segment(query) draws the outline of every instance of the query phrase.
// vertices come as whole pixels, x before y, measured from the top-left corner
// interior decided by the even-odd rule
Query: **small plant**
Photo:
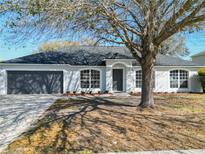
[[[89,150],[85,150],[77,152],[77,154],[93,154],[93,152]]]
[[[81,95],[85,95],[85,92],[83,91],[81,91]]]
[[[103,92],[106,94],[108,94],[110,92],[107,90]]]
[[[73,94],[76,94],[76,91],[73,91]]]
[[[131,90],[130,95],[134,95],[134,92],[132,91]]]
[[[89,94],[92,94],[92,91],[89,91]]]
[[[201,84],[203,92],[204,94],[205,92],[205,68],[200,68],[198,71],[198,73]]]

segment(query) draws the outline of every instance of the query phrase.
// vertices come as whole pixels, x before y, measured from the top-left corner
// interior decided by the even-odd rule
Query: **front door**
[[[113,91],[123,91],[123,69],[113,69]]]

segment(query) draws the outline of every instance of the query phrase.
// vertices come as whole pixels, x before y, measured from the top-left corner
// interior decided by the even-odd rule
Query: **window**
[[[95,70],[91,70],[91,88],[100,88],[100,72]]]
[[[188,71],[182,70],[172,70],[174,71],[170,71],[170,88],[188,88]]]
[[[178,71],[179,72],[178,70],[174,70],[170,72],[170,87],[173,88],[178,88],[179,75]]]
[[[140,70],[138,71],[136,71],[136,88],[141,88],[142,86],[142,71]]]
[[[81,78],[81,88],[100,88],[100,71],[94,70],[82,70],[80,74]]]
[[[142,72],[143,71],[139,70],[137,71],[136,72],[136,88],[141,88],[142,86]],[[155,71],[153,75],[154,76],[153,79],[154,84],[153,82],[153,88],[155,88]]]
[[[188,88],[188,72],[183,70],[180,70],[180,88]]]
[[[89,88],[90,86],[90,70],[85,70],[81,71],[81,88]]]

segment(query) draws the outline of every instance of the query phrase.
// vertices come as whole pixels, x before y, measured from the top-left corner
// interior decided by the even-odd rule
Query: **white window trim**
[[[102,70],[95,68],[87,68],[89,69],[84,68],[82,69],[80,69],[79,72],[80,86],[80,90],[82,91],[86,91],[99,90],[99,92],[102,88]],[[99,88],[91,88],[91,70],[99,71],[100,73],[100,83]],[[89,88],[82,88],[81,85],[81,71],[86,71],[84,70],[89,70],[89,81],[90,85],[89,83]]]
[[[136,69],[134,70],[135,74],[134,72],[135,77],[134,75],[134,80],[135,82],[134,83],[135,89],[140,90],[142,89],[137,87],[136,86],[136,72],[139,71],[143,71],[140,69]],[[153,90],[155,90],[157,86],[156,82],[157,82],[156,74],[156,70],[154,68],[154,83],[153,87],[154,85]]]
[[[169,88],[169,89],[173,90],[177,90],[184,91],[190,90],[190,79],[189,81],[190,75],[190,70],[184,69],[173,69],[169,70],[168,78],[169,80],[168,79],[169,84],[168,82]],[[180,88],[180,71],[187,71],[188,75],[187,74],[188,78],[188,87],[186,88]],[[171,88],[170,80],[171,82],[170,75],[171,71],[179,71],[178,76],[178,88]]]
[[[136,80],[136,76],[138,71],[141,71],[142,72],[141,68],[140,70],[135,70],[135,87],[136,89],[141,89],[140,87],[137,87],[137,84],[136,83],[138,81]],[[141,81],[141,82],[143,82]],[[142,79],[141,80],[142,80]]]

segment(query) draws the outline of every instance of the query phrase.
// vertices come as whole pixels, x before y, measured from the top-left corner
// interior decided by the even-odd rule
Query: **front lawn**
[[[155,96],[156,104],[155,109],[146,109],[142,110],[136,107],[135,103],[139,101],[139,97],[132,96],[130,97],[91,97],[61,100],[56,101],[47,111],[43,117],[35,124],[34,128],[25,133],[18,139],[9,145],[8,149],[5,153],[13,153],[18,152],[22,154],[34,154],[73,153],[91,153],[102,152],[125,151],[163,150],[172,149],[191,149],[205,148],[205,95],[201,94],[170,94],[162,95],[163,94]]]

